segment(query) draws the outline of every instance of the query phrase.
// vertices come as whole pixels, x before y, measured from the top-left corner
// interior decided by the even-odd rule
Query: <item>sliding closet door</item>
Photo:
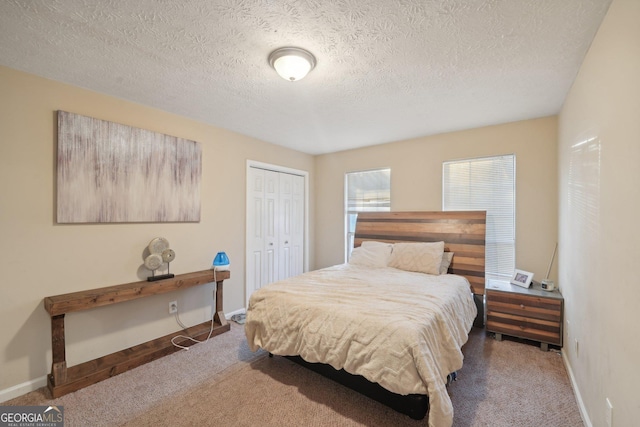
[[[304,254],[304,177],[297,175],[258,168],[249,167],[247,179],[247,246],[247,302],[252,292],[269,283],[303,273]]]

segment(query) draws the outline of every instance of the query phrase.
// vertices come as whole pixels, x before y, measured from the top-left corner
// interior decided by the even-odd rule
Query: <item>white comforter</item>
[[[453,409],[445,385],[448,374],[461,368],[463,363],[461,347],[467,340],[476,312],[468,281],[461,276],[449,275],[435,276],[390,268],[372,269],[344,264],[304,274],[268,285],[252,294],[248,308],[245,329],[248,342],[252,351],[262,348],[276,355],[299,355],[308,362],[319,362],[360,375],[397,394],[429,394],[429,427],[451,426],[453,419]]]

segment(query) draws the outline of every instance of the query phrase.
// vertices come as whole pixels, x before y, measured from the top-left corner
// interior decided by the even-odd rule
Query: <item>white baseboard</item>
[[[589,417],[580,392],[576,381],[570,364],[565,352],[561,351],[564,364],[569,376],[574,393],[575,394],[579,409],[582,419],[586,427],[593,427]]]
[[[39,378],[25,382],[3,390],[0,390],[0,402],[5,402],[30,392],[38,389],[47,385],[47,378],[48,377],[44,376]]]
[[[243,314],[246,313],[246,309],[245,308],[241,308],[232,312],[226,313],[225,312],[225,317],[228,321],[233,315],[239,314]]]

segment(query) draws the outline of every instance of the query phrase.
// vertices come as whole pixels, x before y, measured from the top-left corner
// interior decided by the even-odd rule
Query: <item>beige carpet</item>
[[[248,426],[427,426],[426,420],[416,421],[320,376],[281,357],[268,358],[264,352],[251,353],[245,341],[242,326],[232,323],[231,332],[220,335],[207,343],[194,346],[191,350],[177,353],[79,391],[54,400],[47,399],[47,393],[43,388],[2,405],[65,405],[66,426],[211,426],[215,425]],[[583,426],[561,357],[557,352],[543,352],[533,345],[512,341],[497,342],[486,335],[484,330],[474,329],[464,349],[465,365],[459,373],[459,379],[449,387],[455,413],[454,426]]]

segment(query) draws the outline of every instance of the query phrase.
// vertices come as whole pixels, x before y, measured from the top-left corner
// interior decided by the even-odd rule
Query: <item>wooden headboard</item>
[[[417,212],[364,212],[358,213],[355,234],[354,246],[358,248],[364,240],[372,240],[388,242],[430,242],[445,241],[445,251],[451,251],[455,253],[448,272],[466,277],[469,281],[474,294],[483,295],[485,286],[485,245],[486,211],[445,211]]]

